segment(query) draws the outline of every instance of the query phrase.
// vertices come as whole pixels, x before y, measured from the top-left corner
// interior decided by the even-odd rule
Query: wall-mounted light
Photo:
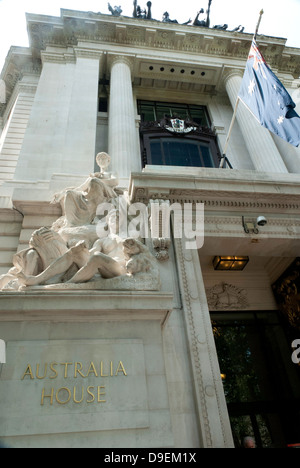
[[[213,260],[213,266],[215,270],[222,271],[229,271],[227,270],[234,271],[241,271],[245,268],[249,261],[249,257],[247,256],[215,256]]]

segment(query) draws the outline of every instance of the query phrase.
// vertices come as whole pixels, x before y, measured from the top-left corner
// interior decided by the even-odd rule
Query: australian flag
[[[300,143],[300,118],[295,109],[296,106],[290,95],[276,76],[270,69],[258,48],[254,39],[253,39],[241,87],[238,96],[260,123],[264,127],[293,145],[297,147]]]

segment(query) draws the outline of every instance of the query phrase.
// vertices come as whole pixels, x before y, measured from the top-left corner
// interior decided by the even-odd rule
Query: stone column
[[[76,51],[76,65],[73,76],[72,91],[70,99],[68,118],[66,127],[64,156],[61,169],[62,173],[87,174],[94,172],[96,139],[97,127],[98,101],[99,77],[99,69],[101,69],[102,58],[102,54],[97,51],[93,51],[77,48]],[[73,166],[77,166],[74,173]]]
[[[204,284],[198,253],[196,249],[187,249],[185,239],[175,239],[174,244],[178,270],[178,277],[183,308],[182,312],[188,339],[190,360],[191,364],[192,380],[195,396],[195,403],[201,436],[200,448],[233,448],[232,436],[226,402],[219,367]]]
[[[117,56],[112,59],[111,67],[110,86],[109,113],[109,141],[108,145],[109,151],[112,161],[112,170],[118,173],[119,179],[121,185],[129,179],[131,172],[137,172],[141,171],[141,160],[139,148],[138,136],[135,123],[136,114],[133,97],[131,71],[132,64],[129,58],[122,56]]]
[[[272,135],[275,143],[280,153],[287,168],[290,173],[295,173],[300,174],[300,147],[295,147],[276,135]],[[296,89],[288,89],[296,105],[295,111],[300,115],[300,88]]]
[[[256,170],[264,172],[288,173],[287,169],[277,148],[270,133],[256,121],[254,117],[241,101],[238,106],[237,115],[237,119],[247,147]],[[226,75],[224,80],[226,88],[231,104],[235,108],[237,98],[240,88],[242,80],[242,73],[238,70],[230,70]]]
[[[12,180],[14,177],[15,169],[17,165],[19,156],[22,146],[33,104],[38,82],[38,76],[33,73],[24,74],[21,80],[16,85],[11,99],[14,103],[11,109],[8,105],[5,113],[9,112],[9,116],[7,119],[3,132],[0,145],[0,180]]]
[[[22,180],[50,180],[54,173],[61,173],[79,175],[87,175],[94,171],[96,133],[97,127],[97,112],[100,53],[78,50],[67,55],[64,49],[43,52],[43,66],[24,139],[15,173],[15,179]]]

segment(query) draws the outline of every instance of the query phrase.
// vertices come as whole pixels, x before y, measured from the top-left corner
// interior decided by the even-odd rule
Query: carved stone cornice
[[[66,10],[62,9],[60,17],[26,14],[30,48],[22,48],[21,55],[27,54],[32,62],[31,70],[42,60],[59,63],[74,63],[76,57],[72,48],[83,43],[95,44],[104,52],[115,50],[115,53],[126,53],[129,49],[137,56],[134,71],[131,64],[132,78],[161,80],[161,78],[169,80],[171,84],[175,81],[193,91],[211,94],[217,89],[223,91],[221,72],[225,62],[229,68],[231,64],[238,69],[244,69],[251,43],[252,35],[244,33],[225,31],[215,29],[167,23],[154,20],[140,20],[136,18],[118,17],[97,13]],[[284,83],[287,75],[297,78],[300,73],[300,49],[285,47],[286,39],[262,36],[258,36],[258,42],[268,63],[277,73],[286,74],[281,78]],[[7,93],[8,100],[15,84],[21,75],[19,69],[15,70],[11,65],[13,61],[9,59],[5,66]],[[66,52],[58,55],[47,50],[47,46],[65,48]],[[94,52],[87,47],[81,53],[86,56]],[[4,114],[5,104],[0,104],[0,115]],[[160,68],[164,69],[164,75],[161,75]],[[165,68],[165,62],[170,65]],[[182,75],[182,65],[184,70]]]
[[[9,52],[3,69],[0,76],[0,79],[4,81],[5,85],[5,102],[0,103],[0,117],[4,114],[7,107],[14,91],[17,83],[20,83],[24,75],[28,75],[39,76],[41,71],[41,64],[40,60],[37,60],[32,57],[31,52],[29,48],[19,47],[11,47]]]
[[[76,63],[77,58],[84,58],[91,59],[100,60],[103,55],[103,51],[92,48],[87,44],[86,46],[82,45],[80,46],[68,47],[50,46],[41,52],[42,63],[48,62],[61,64]]]
[[[300,194],[299,175],[293,174],[276,174],[276,178],[271,174],[249,171],[228,170],[199,168],[192,173],[181,168],[171,168],[167,168],[168,173],[161,169],[159,173],[149,167],[143,174],[132,174],[129,191],[132,202],[138,202],[148,203],[150,199],[164,199],[180,203],[204,203],[207,210],[214,211],[248,212],[258,210],[264,210],[270,213],[276,213],[281,212],[295,215],[299,218],[300,206]]]
[[[97,13],[67,10],[61,9],[61,17],[55,17],[27,14],[27,21],[30,40],[33,49],[37,55],[49,44],[65,45],[75,45],[82,40],[104,44],[113,44],[141,48],[150,47],[159,50],[180,51],[186,53],[198,54],[223,58],[227,60],[231,58],[238,59],[244,64],[250,49],[252,34],[243,33],[169,23],[153,20],[140,20],[136,18],[118,17]],[[264,56],[269,64],[281,71],[292,74],[297,77],[300,71],[300,50],[285,47],[286,39],[263,36],[258,36],[258,43],[263,49]]]
[[[75,63],[76,61],[76,57],[73,49],[69,48],[61,47],[52,48],[54,47],[50,48],[46,48],[46,50],[41,51],[41,59],[43,64],[47,62],[48,63],[62,63],[60,64]]]

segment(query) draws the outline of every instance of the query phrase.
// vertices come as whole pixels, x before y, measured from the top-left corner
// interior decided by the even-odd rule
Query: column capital
[[[122,63],[127,65],[130,69],[131,75],[133,74],[134,63],[135,55],[129,55],[117,54],[109,53],[108,56],[108,67],[111,73],[111,71],[112,67],[116,64]]]
[[[225,86],[230,78],[233,77],[238,77],[243,78],[244,73],[244,69],[236,68],[225,68],[224,71],[222,78],[222,80]]]

